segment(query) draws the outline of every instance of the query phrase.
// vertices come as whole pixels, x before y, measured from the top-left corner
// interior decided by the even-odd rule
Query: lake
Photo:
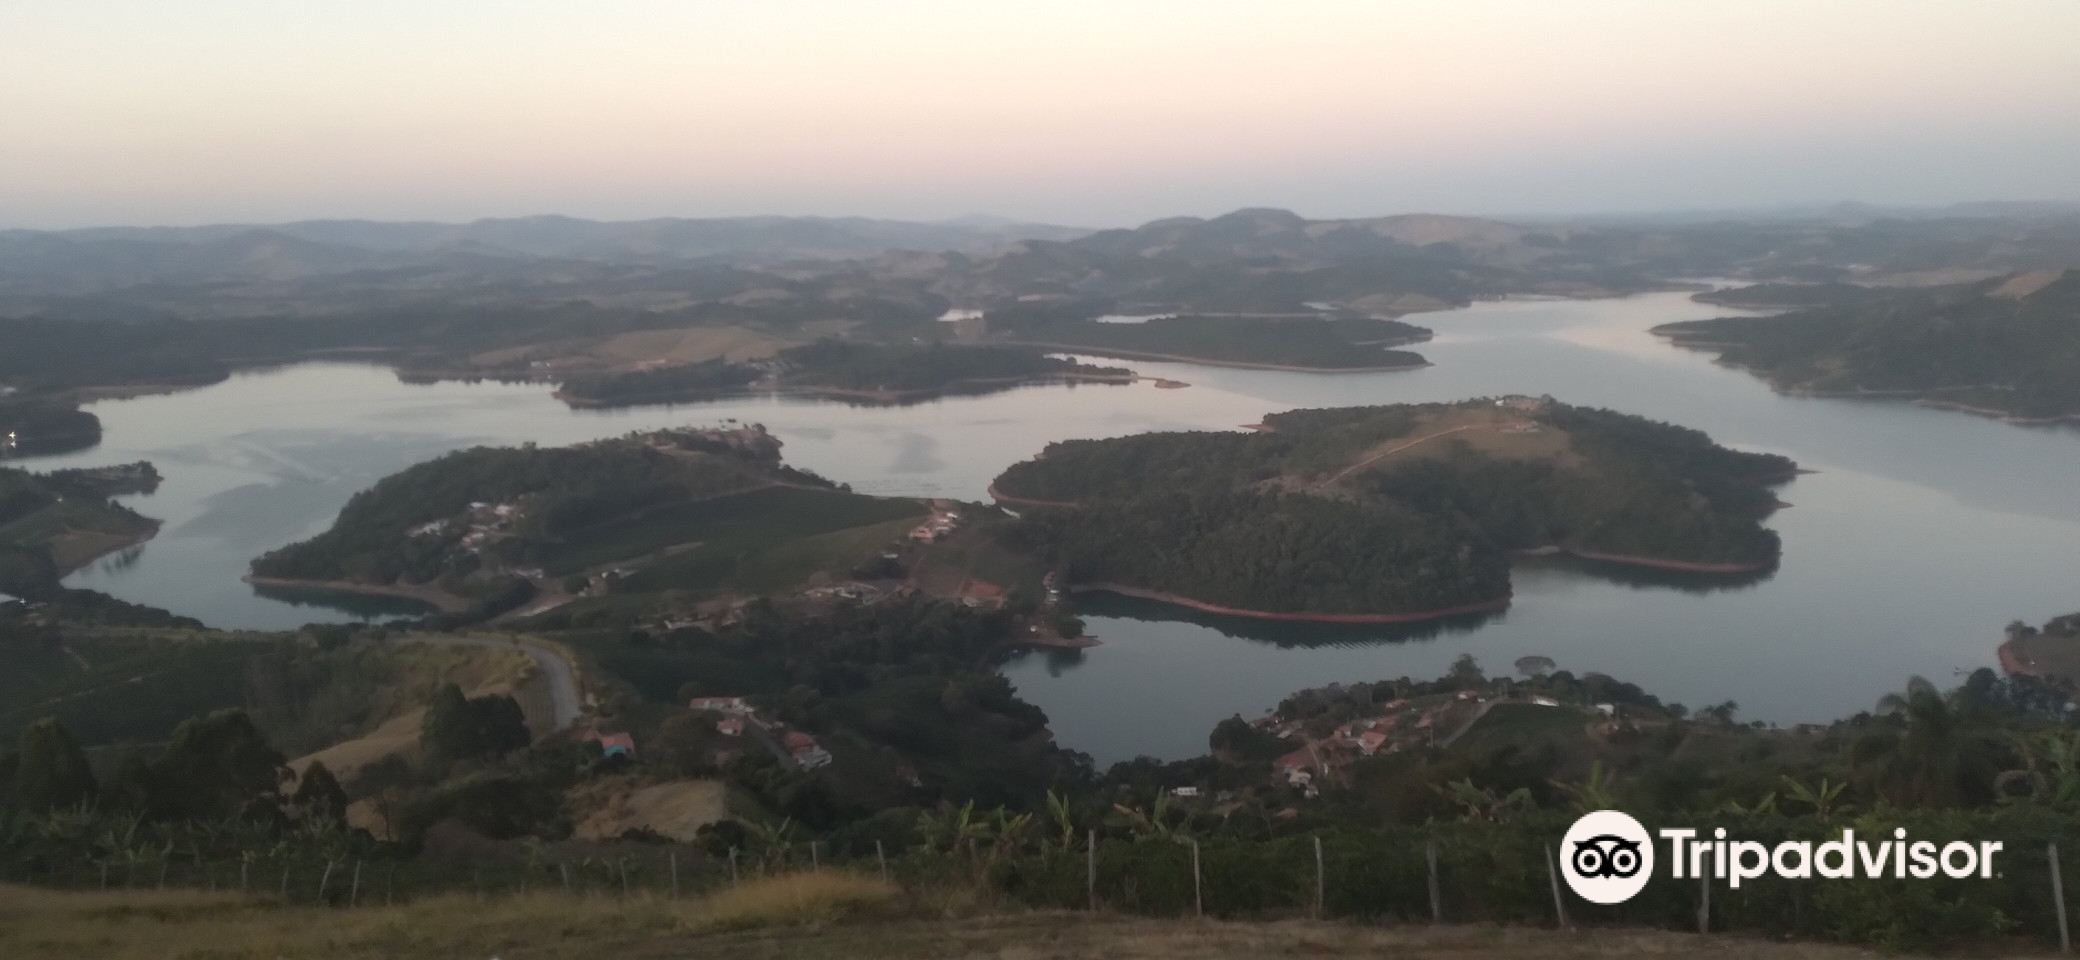
[[[617,411],[569,411],[540,384],[404,384],[382,367],[319,363],[241,374],[222,384],[177,394],[95,403],[105,442],[88,452],[29,460],[38,469],[152,459],[167,479],[157,494],[122,499],[166,523],[156,540],[76,574],[68,582],[232,627],[278,628],[394,611],[379,604],[351,610],[261,597],[238,580],[252,556],[323,530],[352,493],[410,464],[472,444],[563,444],[649,428],[732,419],[764,423],[784,441],[787,460],[870,493],[981,499],[992,476],[1055,440],[1171,429],[1233,429],[1281,409],[1549,393],[1566,402],[1605,406],[1703,429],[1725,444],[1788,455],[1813,472],[1780,488],[1790,507],[1770,519],[1785,541],[1781,569],[1765,580],[1717,588],[1546,561],[1520,563],[1508,612],[1414,629],[1295,626],[1181,617],[1174,609],[1116,598],[1078,598],[1100,648],[1022,656],[1004,668],[1023,696],[1046,710],[1060,742],[1107,762],[1144,754],[1170,759],[1203,753],[1211,726],[1229,714],[1257,715],[1295,689],[1334,682],[1438,675],[1462,652],[1499,674],[1526,653],[1550,656],[1565,670],[1606,672],[1693,707],[1734,699],[1744,720],[1824,721],[1867,708],[1915,672],[1948,684],[1958,671],[1991,664],[2002,625],[2080,609],[2080,430],[2028,427],[1897,403],[1776,396],[1764,383],[1646,334],[1657,323],[1731,313],[1674,293],[1595,301],[1514,300],[1410,318],[1437,331],[1426,369],[1376,374],[1312,374],[1131,362],[1141,373],[1190,382],[1190,389],[1095,385],[1042,386],[901,407],[862,407],[776,396]]]

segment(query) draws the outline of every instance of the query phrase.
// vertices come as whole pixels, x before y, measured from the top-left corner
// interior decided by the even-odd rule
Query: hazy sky
[[[445,220],[551,212],[610,218],[786,213],[936,218],[978,211],[1096,226],[1265,204],[1325,217],[1420,210],[1483,213],[1711,208],[1844,199],[1921,203],[1987,198],[2080,198],[2080,1],[1566,0],[1407,2],[768,0],[325,0],[5,0],[0,3],[0,226],[271,221],[322,216]]]

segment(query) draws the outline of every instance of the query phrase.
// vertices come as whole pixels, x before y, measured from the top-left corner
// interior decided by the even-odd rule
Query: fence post
[[[1097,854],[1095,830],[1091,829],[1087,834],[1087,892],[1089,908],[1092,912],[1098,910],[1098,900],[1096,888],[1097,864]]]
[[[240,868],[241,894],[250,895],[250,860],[241,859]],[[106,869],[104,864],[104,888],[106,885]]]
[[[288,893],[290,881],[290,867],[285,865],[281,877],[279,895],[280,899],[286,901]]]
[[[820,841],[811,840],[811,845],[812,872],[820,871],[820,856],[819,851]]]
[[[107,862],[100,863],[100,885],[103,890],[107,889],[109,868]]]
[[[1697,915],[1698,931],[1701,935],[1708,934],[1710,927],[1711,893],[1710,878],[1711,870],[1701,870],[1699,878],[1701,889],[1701,899]]]
[[[361,884],[361,878],[363,865],[362,861],[356,860],[350,894],[350,908],[358,907],[358,895]]]
[[[1191,843],[1193,878],[1195,906],[1195,916],[1204,918],[1201,874],[1200,847],[1198,840],[1194,838]]]
[[[2049,862],[2051,883],[2056,915],[2059,927],[2060,954],[2070,954],[2071,947],[2065,900],[2062,887],[2062,877],[2057,845],[2054,841],[2047,845],[2047,857]]]
[[[324,871],[321,877],[321,882],[318,890],[316,902],[320,905],[324,905],[330,877],[334,869],[334,863],[328,860]]]
[[[567,863],[559,862],[558,867],[564,889],[567,895],[572,893],[572,884]]]
[[[680,895],[679,877],[676,862],[676,850],[672,850],[667,852],[671,886],[671,898],[677,900]]]
[[[618,869],[620,880],[621,894],[624,899],[628,896],[629,888],[627,868],[627,864],[625,859],[617,859],[616,864]]]
[[[875,844],[877,858],[877,862],[882,880],[886,883],[889,879],[889,874],[882,841],[876,839]]]
[[[1551,845],[1545,845],[1545,852],[1553,901],[1559,926],[1564,929],[1569,926],[1554,857]]]
[[[736,847],[732,846],[729,850],[729,858],[730,878],[732,885],[737,885],[739,878],[737,861],[738,855],[738,851]]]
[[[1313,839],[1313,847],[1315,863],[1316,894],[1314,915],[1316,919],[1321,919],[1325,912],[1325,872],[1322,840],[1317,834]]]
[[[1444,898],[1437,888],[1437,842],[1432,838],[1423,845],[1423,860],[1429,861],[1429,875],[1431,875],[1431,923],[1444,923]]]

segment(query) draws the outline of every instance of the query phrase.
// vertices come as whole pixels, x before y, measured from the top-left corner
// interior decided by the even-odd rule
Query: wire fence
[[[0,865],[0,881],[73,889],[185,889],[238,892],[288,903],[349,908],[397,904],[435,895],[501,896],[552,891],[587,897],[689,898],[762,877],[834,868],[879,876],[910,890],[955,886],[985,891],[1007,903],[1036,908],[1114,911],[1152,916],[1239,919],[1310,917],[1377,922],[1649,927],[1820,939],[1916,948],[2021,937],[2048,945],[2068,942],[2064,877],[2075,875],[2074,842],[2061,854],[2056,829],[2038,825],[1971,838],[2003,842],[1995,876],[1790,879],[1770,875],[1746,880],[1736,889],[1725,879],[1676,878],[1664,861],[1641,893],[1623,904],[1602,907],[1574,897],[1551,864],[1560,829],[1480,824],[1418,830],[1344,831],[1272,839],[1106,838],[1091,832],[1010,848],[980,842],[945,848],[892,849],[879,842],[808,842],[718,854],[690,843],[590,844],[582,854],[541,847],[521,856],[458,858],[276,852],[222,858],[160,850],[116,858],[19,861]],[[1748,830],[1742,835],[1769,843],[1813,834]]]

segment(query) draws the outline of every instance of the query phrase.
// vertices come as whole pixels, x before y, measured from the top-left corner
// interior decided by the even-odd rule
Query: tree
[[[502,755],[529,746],[532,738],[516,700],[503,694],[467,699],[457,685],[448,682],[438,689],[422,720],[421,743],[432,756],[449,761]]]
[[[305,769],[292,801],[303,817],[329,819],[338,823],[345,823],[349,798],[337,779],[321,761],[314,761]]]
[[[1528,655],[1515,660],[1514,667],[1518,672],[1528,678],[1538,678],[1543,677],[1552,671],[1557,666],[1552,658],[1540,655]]]
[[[15,805],[24,810],[42,812],[92,799],[97,793],[96,781],[81,748],[68,731],[53,718],[45,718],[25,729],[21,735],[13,780]]]
[[[151,807],[162,817],[173,819],[218,819],[248,815],[262,808],[275,810],[282,781],[289,777],[282,756],[273,749],[243,710],[221,710],[182,722],[175,730],[171,743],[149,769]]]
[[[1887,694],[1877,703],[1877,714],[1903,721],[1905,733],[1887,743],[1878,775],[1886,798],[1899,804],[1951,805],[1965,798],[1966,793],[1990,792],[1994,771],[1982,769],[1997,745],[1984,745],[1969,727],[1967,712],[1923,677],[1913,676],[1903,692]]]
[[[1470,654],[1461,653],[1450,665],[1448,676],[1458,686],[1477,686],[1485,683],[1485,674],[1475,658]]]

